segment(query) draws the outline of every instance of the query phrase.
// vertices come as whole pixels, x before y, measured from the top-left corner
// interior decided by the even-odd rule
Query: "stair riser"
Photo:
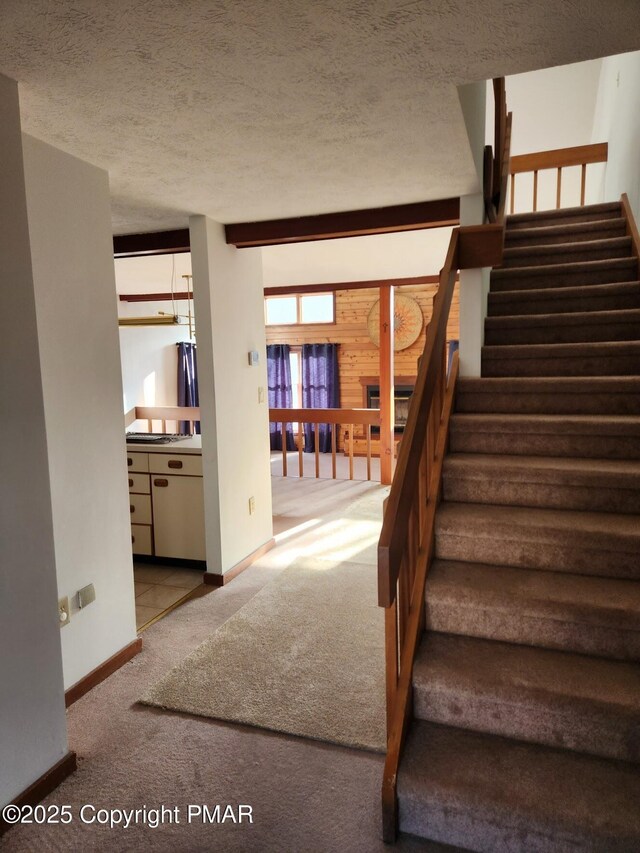
[[[509,217],[507,221],[507,230],[511,232],[525,228],[546,227],[579,223],[588,223],[619,218],[621,217],[621,211],[619,207],[617,209],[594,211],[588,209],[570,214],[566,214],[561,211],[551,211],[538,214],[517,221]]]
[[[545,414],[600,414],[604,412],[611,415],[640,415],[640,394],[608,393],[521,393],[513,394],[496,392],[482,393],[466,392],[459,390],[456,396],[456,412],[468,413]]]
[[[636,321],[627,323],[587,323],[579,325],[553,325],[524,328],[510,328],[506,325],[502,328],[485,328],[485,342],[486,346],[505,345],[570,343],[577,343],[640,340],[640,323]]]
[[[535,694],[524,697],[510,697],[510,702],[491,695],[480,696],[438,686],[414,683],[413,702],[414,714],[417,718],[431,722],[599,756],[633,762],[640,762],[640,723],[629,715],[617,714],[586,701],[562,703],[562,698],[552,704],[545,695],[536,698]]]
[[[559,435],[528,433],[493,433],[464,431],[452,428],[450,435],[450,448],[451,452],[515,455],[619,459],[636,460],[640,459],[640,437],[626,437],[603,435],[580,436],[576,435]]]
[[[542,377],[601,376],[640,376],[640,354],[624,355],[598,355],[574,357],[564,356],[532,358],[509,357],[501,354],[498,358],[489,357],[483,352],[482,361],[482,376],[491,378],[506,377]]]
[[[637,263],[628,263],[589,270],[569,270],[561,272],[518,274],[510,274],[509,270],[504,272],[496,271],[491,275],[490,288],[492,292],[498,292],[534,289],[585,286],[589,284],[609,284],[619,282],[634,281],[638,279],[638,270]]]
[[[507,301],[497,301],[492,299],[492,293],[488,297],[488,317],[523,315],[551,314],[558,313],[566,314],[590,311],[600,311],[631,310],[640,308],[640,287],[633,293],[621,294],[614,296],[585,296],[563,299],[547,299],[525,300],[515,299]]]
[[[586,249],[578,252],[574,249],[556,250],[548,253],[544,253],[509,247],[503,258],[502,268],[508,268],[530,266],[540,266],[563,263],[571,263],[629,257],[630,253],[630,246],[626,244],[620,246]]]
[[[526,483],[501,479],[486,480],[455,478],[445,475],[444,480],[444,500],[465,503],[493,504],[504,506],[516,506],[630,514],[640,514],[640,490],[598,486],[567,486],[556,483]]]
[[[547,233],[524,235],[524,229],[518,229],[514,231],[508,228],[506,234],[505,244],[506,248],[520,248],[544,245],[557,245],[570,242],[586,242],[596,240],[626,237],[626,229],[624,223],[620,224],[617,220],[612,220],[611,226],[593,228],[593,230],[575,230],[564,233],[553,234]]]
[[[435,601],[430,597],[427,583],[426,626],[429,630],[466,636],[509,642],[517,644],[594,655],[615,660],[640,661],[640,632],[584,623],[576,616],[554,614],[548,617],[524,613],[517,609],[504,609],[464,606],[459,601],[443,602]]]
[[[524,541],[514,529],[512,539],[499,536],[477,536],[442,533],[436,533],[436,555],[438,559],[465,562],[485,563],[500,566],[521,568],[624,579],[640,580],[640,543],[636,552],[618,549],[614,541],[600,548],[586,548],[580,535],[566,536],[562,545],[554,541]]]

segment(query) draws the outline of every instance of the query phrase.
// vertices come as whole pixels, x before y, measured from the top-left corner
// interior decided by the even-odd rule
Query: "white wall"
[[[207,560],[208,571],[223,574],[272,538],[272,520],[268,412],[266,398],[266,345],[264,321],[262,267],[260,250],[235,248],[226,244],[223,226],[203,216],[190,218],[190,229],[194,282],[203,455]],[[251,368],[247,354],[254,350],[259,352],[260,364]],[[249,515],[249,499],[255,497],[256,513]],[[258,403],[258,387],[264,388],[264,402]]]
[[[506,77],[507,105],[513,116],[511,153],[515,155],[606,141],[606,136],[594,139],[593,132],[595,111],[602,60],[593,60]],[[580,167],[562,170],[562,206],[572,206],[580,203]],[[546,170],[539,173],[538,209],[554,208],[556,204],[556,170]],[[533,186],[533,175],[524,174],[516,176],[515,212],[532,210]],[[594,163],[587,168],[587,191],[592,190],[600,185],[605,166]],[[493,96],[488,98],[486,141],[493,145]]]
[[[608,141],[609,147],[606,171],[600,185],[600,195],[593,200],[617,201],[625,191],[628,195],[636,220],[640,218],[640,51],[606,58],[602,62],[592,137],[593,141]]]
[[[24,148],[27,201],[42,370],[59,597],[68,595],[72,604],[71,623],[61,631],[65,687],[67,688],[136,638],[134,596],[115,287],[112,248],[109,187],[107,173],[25,135]],[[89,582],[95,585],[96,601],[80,612],[75,604],[75,593]]]
[[[268,247],[262,249],[264,287],[323,283],[332,283],[359,280],[374,280],[436,274],[443,266],[452,228],[443,228],[350,238]]]
[[[177,406],[177,342],[190,340],[188,325],[171,326],[120,327],[120,345],[124,412],[135,406]],[[119,294],[137,294],[170,292],[173,278],[175,293],[184,292],[187,287],[182,275],[191,273],[191,253],[120,259],[115,260],[116,289]],[[172,301],[134,302],[118,301],[118,317],[154,316],[160,312],[173,313]],[[188,314],[188,301],[176,300],[175,307],[177,314]]]
[[[57,608],[56,572],[45,419],[25,191],[17,84],[0,75],[0,256],[4,283],[0,319],[2,354],[0,361],[0,430],[2,454],[0,500],[0,806],[9,802],[59,761],[67,753],[60,636]]]
[[[177,342],[190,340],[188,325],[173,326],[124,326],[119,329],[124,412],[135,406],[177,406]],[[127,303],[119,302],[118,307],[119,317],[152,316],[161,311],[172,313],[171,302],[151,302]],[[177,303],[178,314],[186,310],[186,302]]]

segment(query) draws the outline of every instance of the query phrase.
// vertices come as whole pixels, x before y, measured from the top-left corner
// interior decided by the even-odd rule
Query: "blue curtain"
[[[268,404],[270,408],[292,408],[292,394],[290,356],[290,346],[285,344],[267,345],[267,369],[268,391]],[[270,423],[270,446],[272,450],[282,450],[281,431],[281,424]],[[294,450],[295,446],[291,424],[286,425],[286,450]]]
[[[304,344],[302,348],[302,380],[303,408],[340,408],[338,360],[338,344]],[[331,425],[322,423],[319,427],[319,448],[321,452],[331,452]],[[313,452],[315,448],[315,426],[307,423],[304,428],[305,441],[304,446],[305,452]]]
[[[178,348],[178,406],[195,407],[199,406],[196,351],[196,345],[189,342],[181,342],[177,344]],[[190,433],[190,423],[182,420],[177,426],[180,433]],[[201,433],[200,422],[196,421],[195,426],[196,435]]]

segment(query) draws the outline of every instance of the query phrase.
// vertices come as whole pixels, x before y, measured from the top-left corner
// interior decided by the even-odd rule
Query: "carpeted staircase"
[[[414,669],[414,715],[398,776],[399,830],[473,851],[533,853],[540,851],[640,851],[640,281],[620,203],[509,217],[504,264],[492,272],[481,379],[459,379],[456,412],[452,418],[449,453],[444,465],[443,500],[436,519],[436,557],[426,582],[426,630]]]

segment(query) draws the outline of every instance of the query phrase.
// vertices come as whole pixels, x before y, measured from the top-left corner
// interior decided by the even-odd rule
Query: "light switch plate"
[[[254,498],[253,496],[249,498],[249,514],[252,515],[255,513],[255,496]]]
[[[248,354],[248,360],[249,366],[257,366],[259,363],[259,353],[256,351],[250,351]]]
[[[94,601],[96,597],[94,585],[93,584],[89,584],[77,592],[77,600],[78,608],[81,609]]]
[[[258,402],[259,404],[264,403],[265,399],[265,390],[263,386],[258,387]]]

